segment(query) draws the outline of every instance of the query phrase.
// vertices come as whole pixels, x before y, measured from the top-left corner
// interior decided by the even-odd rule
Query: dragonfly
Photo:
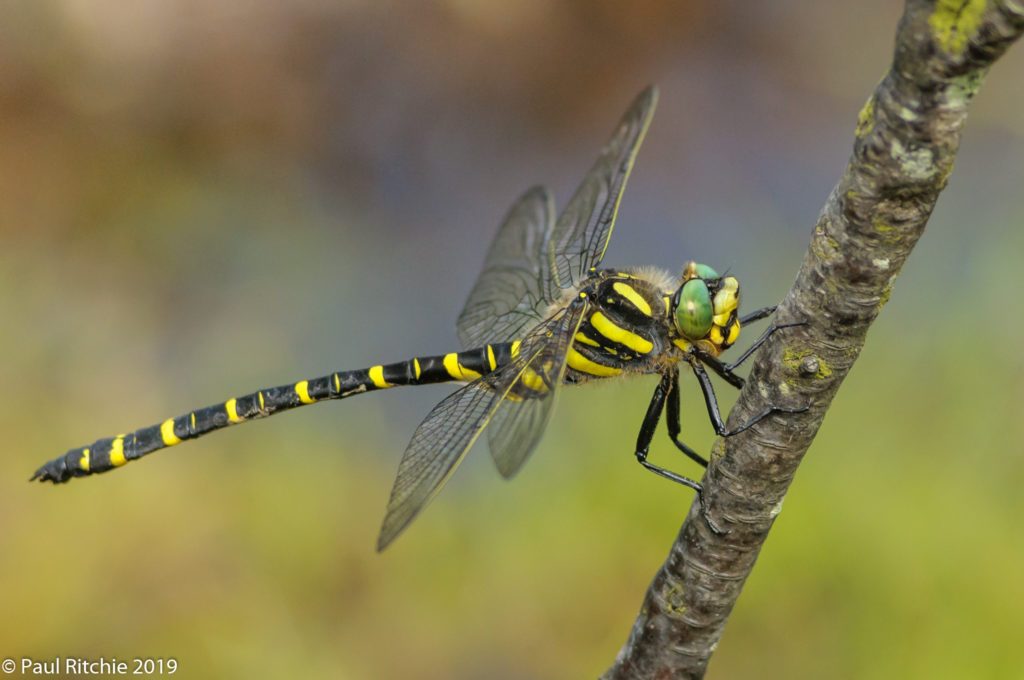
[[[591,169],[557,219],[552,196],[543,186],[529,189],[512,205],[489,248],[482,270],[456,323],[463,350],[340,372],[263,389],[75,449],[42,465],[30,479],[57,483],[114,469],[150,453],[231,426],[306,405],[398,386],[455,382],[466,384],[436,405],[417,428],[400,461],[377,543],[378,551],[390,545],[434,497],[484,432],[493,462],[504,479],[515,475],[541,440],[560,386],[634,374],[661,375],[641,425],[633,455],[645,469],[695,490],[703,503],[702,484],[647,460],[656,428],[665,412],[669,437],[682,453],[705,468],[709,461],[680,440],[679,367],[686,364],[696,377],[716,434],[734,436],[771,414],[802,411],[772,405],[732,430],[726,427],[707,368],[738,389],[745,380],[732,371],[775,331],[792,324],[772,324],[734,364],[723,364],[719,355],[735,343],[744,324],[771,316],[774,306],[739,317],[740,288],[736,277],[723,276],[707,265],[689,261],[678,276],[649,267],[629,269],[600,268],[628,178],[657,103],[658,91],[652,85],[634,100]]]

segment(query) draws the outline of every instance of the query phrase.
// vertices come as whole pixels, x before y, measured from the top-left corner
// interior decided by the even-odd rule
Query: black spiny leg
[[[743,378],[734,374],[733,370],[749,358],[777,329],[800,324],[793,324],[778,326],[773,324],[763,333],[753,345],[743,352],[738,359],[730,364],[725,364],[716,357],[698,350],[697,354],[702,362],[710,368],[724,380],[738,389],[742,389],[745,383]],[[741,327],[769,316],[775,312],[777,306],[770,306],[753,311],[738,320]]]
[[[655,391],[642,424],[638,437],[635,451],[635,455],[639,463],[647,469],[661,476],[691,488],[702,495],[702,488],[700,484],[688,478],[648,462],[647,457],[655,431],[665,405],[666,399],[673,392],[673,377],[678,377],[677,371],[671,370],[665,372]],[[701,461],[706,468],[707,462],[694,452],[691,457],[696,456],[695,460]],[[678,409],[676,415],[676,423],[678,427]],[[678,396],[675,400],[678,406]]]
[[[806,321],[781,324],[771,324],[754,343],[749,347],[733,362],[729,364],[725,364],[715,357],[698,351],[700,360],[726,381],[738,388],[742,388],[745,382],[743,378],[734,374],[733,370],[738,367],[757,351],[775,332],[785,328],[806,325]],[[776,309],[776,305],[756,310],[738,320],[741,326],[770,316]]]
[[[753,311],[739,318],[739,323],[743,325],[766,318],[775,312],[777,308],[777,305],[767,306]]]
[[[766,416],[775,413],[801,413],[808,410],[809,406],[794,409],[785,407],[772,406],[767,408],[755,415],[745,423],[731,430],[727,429],[717,403],[717,398],[711,381],[699,357],[693,355],[690,359],[690,364],[694,374],[697,378],[703,393],[709,416],[716,432],[719,436],[728,437],[741,433],[754,425]]]
[[[702,456],[679,439],[681,431],[680,420],[679,379],[677,368],[673,365],[665,375],[663,381],[671,375],[671,382],[667,398],[667,407],[666,422],[669,435],[673,442],[685,455],[707,469],[708,461]]]
[[[741,364],[766,342],[776,331],[787,328],[806,325],[807,321],[794,322],[783,324],[771,324],[754,343],[742,353],[736,361],[723,366],[725,371],[730,372]]]
[[[650,403],[638,436],[635,455],[641,465],[654,473],[695,490],[701,505],[701,512],[711,531],[719,535],[728,533],[716,525],[710,517],[704,496],[702,485],[688,478],[651,463],[647,461],[647,456],[654,433],[667,399],[674,405],[674,417],[670,414],[669,423],[675,422],[676,435],[678,435],[678,371],[672,369],[663,374]],[[680,442],[674,435],[673,440],[686,454],[706,467],[708,462]]]

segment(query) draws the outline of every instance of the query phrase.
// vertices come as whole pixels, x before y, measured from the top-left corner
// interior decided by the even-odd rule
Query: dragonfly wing
[[[418,427],[402,457],[379,537],[377,549],[382,550],[396,538],[428,503],[444,484],[470,448],[488,421],[501,397],[485,381],[488,375],[453,393],[438,404]]]
[[[550,193],[543,187],[534,187],[523,194],[512,207],[502,223],[489,249],[483,268],[457,321],[458,334],[464,350],[521,337],[531,327],[538,323],[549,304],[546,281],[550,278],[545,249],[554,221],[554,204]]]
[[[549,267],[553,273],[547,293],[548,299],[557,299],[558,290],[575,286],[587,277],[591,268],[597,266],[603,258],[609,240],[625,185],[632,168],[636,154],[649,125],[658,97],[657,89],[652,86],[643,91],[634,101],[620,122],[616,131],[556,222],[548,246]]]
[[[578,285],[603,258],[615,219],[622,194],[638,149],[649,125],[657,100],[657,88],[651,87],[640,94],[624,116],[612,138],[556,222],[553,199],[544,187],[534,187],[521,196],[509,211],[489,249],[483,269],[458,319],[457,328],[462,346],[467,349],[521,337],[531,327],[541,321],[548,306],[561,298],[562,290]]]
[[[399,535],[438,492],[487,425],[495,422],[499,434],[490,438],[492,455],[502,474],[507,477],[516,471],[539,440],[550,411],[553,393],[564,376],[568,347],[583,317],[585,305],[581,300],[534,329],[520,344],[513,361],[480,378],[447,397],[432,410],[416,430],[401,460],[378,541],[378,550],[382,550]]]
[[[564,379],[569,348],[586,312],[587,304],[581,298],[529,334],[521,343],[514,362],[513,381],[507,388],[507,396],[499,405],[491,419],[488,428],[488,444],[493,461],[503,477],[510,478],[519,470],[539,441],[545,429],[553,407],[555,392]]]
[[[550,416],[554,394],[564,377],[569,349],[587,308],[583,299],[573,301],[547,321],[541,321],[546,310],[563,295],[563,290],[581,284],[604,255],[624,187],[656,104],[657,92],[652,86],[639,95],[621,121],[616,132],[556,223],[551,195],[541,186],[528,190],[511,208],[490,247],[483,269],[457,322],[461,344],[467,349],[524,336],[512,362],[452,394],[435,407],[418,428],[402,458],[378,541],[378,551],[387,546],[433,498],[489,422],[493,425],[488,437],[493,460],[505,478],[515,474],[535,447]]]

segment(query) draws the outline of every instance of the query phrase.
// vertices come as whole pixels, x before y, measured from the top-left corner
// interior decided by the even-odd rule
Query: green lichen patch
[[[943,93],[943,99],[940,106],[946,109],[961,109],[966,108],[970,101],[979,89],[988,69],[982,69],[964,74],[950,79],[946,88]]]
[[[893,287],[895,279],[895,273],[893,277],[889,282],[884,289],[880,297],[877,307],[880,310],[889,300],[893,291]]]
[[[687,608],[685,604],[685,592],[681,584],[675,584],[665,593],[664,600],[669,612],[675,615],[683,614]]]
[[[857,126],[855,134],[858,138],[867,135],[873,130],[875,119],[875,105],[874,94],[867,101],[859,113]]]
[[[802,374],[801,365],[805,358],[811,357],[815,358],[817,370],[814,374],[806,377],[817,379],[824,379],[832,376],[833,370],[829,363],[808,348],[802,347],[791,347],[784,350],[782,361],[784,365],[795,373]]]
[[[958,54],[963,52],[969,40],[977,34],[981,21],[981,16],[986,7],[986,0],[937,0],[934,11],[929,19],[929,24],[939,44],[947,53]]]
[[[934,162],[934,154],[930,148],[908,149],[897,139],[893,139],[891,149],[891,156],[899,165],[902,172],[910,179],[921,181],[928,180],[938,172]]]

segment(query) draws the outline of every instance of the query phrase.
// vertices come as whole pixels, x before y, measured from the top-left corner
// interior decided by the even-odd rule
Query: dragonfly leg
[[[751,312],[739,318],[739,323],[744,326],[752,322],[766,318],[776,311],[777,305],[773,305],[767,307],[761,308]]]
[[[805,321],[782,324],[771,324],[753,344],[744,351],[736,361],[722,366],[723,370],[729,373],[744,362],[772,336],[776,332],[782,329],[793,327],[807,325]]]
[[[701,506],[701,512],[704,519],[710,530],[717,535],[725,535],[731,532],[724,530],[711,518],[707,505],[702,485],[681,475],[672,472],[663,468],[649,463],[644,459],[637,458],[641,464],[647,469],[665,478],[689,487],[695,490]]]
[[[694,451],[678,440],[679,426],[678,373],[675,369],[664,373],[652,398],[638,436],[635,455],[639,463],[648,470],[660,476],[695,490],[701,503],[702,515],[712,532],[719,535],[729,533],[720,528],[710,517],[705,499],[702,484],[649,462],[647,457],[654,433],[667,399],[670,405],[668,420],[670,431],[675,427],[675,433],[671,438],[684,453],[706,467],[708,462]]]
[[[806,325],[807,321],[782,324],[773,324],[768,327],[757,340],[740,355],[737,360],[729,364],[725,364],[716,357],[697,349],[695,351],[700,360],[724,380],[735,387],[742,389],[745,383],[743,378],[733,373],[734,369],[738,367],[757,351],[775,332],[785,328]],[[739,319],[741,326],[753,321],[759,320],[770,315],[775,311],[776,307],[772,306],[757,310]]]
[[[741,425],[731,430],[727,428],[721,414],[711,380],[699,358],[693,357],[690,361],[691,368],[697,378],[704,396],[709,416],[716,432],[719,436],[726,437],[738,434],[746,430],[764,418],[774,413],[802,413],[808,410],[810,406],[795,408],[772,406],[765,409]]]
[[[693,489],[699,493],[702,486],[697,482],[653,464],[647,460],[648,452],[658,423],[665,406],[666,400],[673,391],[673,371],[668,371],[663,374],[650,403],[639,432],[636,445],[635,454],[637,461],[645,468],[661,476]],[[694,460],[703,461],[703,466],[707,464],[700,456],[693,452]],[[675,417],[678,426],[678,410]],[[678,407],[678,396],[675,401]],[[684,453],[691,454],[684,449]]]
[[[705,468],[709,465],[707,460],[693,449],[680,440],[679,436],[681,432],[680,418],[679,380],[678,369],[673,365],[662,379],[663,384],[667,379],[670,383],[668,387],[666,422],[669,436],[673,442],[685,455]]]
[[[744,378],[733,373],[729,367],[728,367],[715,357],[698,350],[694,350],[700,361],[710,368],[724,380],[738,389],[742,389],[745,383]]]

